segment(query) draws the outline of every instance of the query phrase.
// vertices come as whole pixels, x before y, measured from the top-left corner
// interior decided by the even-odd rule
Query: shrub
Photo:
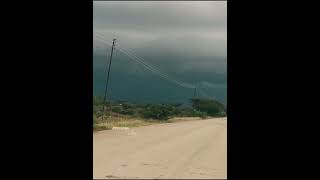
[[[207,113],[203,112],[200,112],[199,115],[199,117],[203,119],[207,118]]]
[[[122,113],[122,111],[123,111],[121,107],[117,106],[116,107],[112,107],[112,111],[118,113]]]
[[[168,107],[164,105],[149,105],[149,106],[145,108],[142,112],[142,116],[145,118],[150,118],[162,120],[168,120],[170,115],[172,115],[172,113]]]
[[[133,109],[126,109],[122,111],[122,114],[128,115],[132,115],[136,113],[135,112]]]
[[[167,120],[172,117],[198,117],[205,118],[209,115],[210,116],[225,116],[225,107],[220,103],[218,101],[202,99],[191,99],[192,107],[182,106],[182,103],[175,103],[153,104],[137,104],[124,101],[120,101],[108,102],[105,107],[105,115],[108,116],[112,112],[120,114],[128,115],[136,117],[151,119],[163,120]],[[102,115],[103,101],[101,97],[94,97],[93,104],[94,123],[98,122]],[[111,106],[111,111],[110,110]]]
[[[192,107],[197,110],[202,112],[206,112],[208,115],[213,116],[224,116],[225,114],[224,112],[225,108],[223,104],[215,100],[199,99],[191,99]]]

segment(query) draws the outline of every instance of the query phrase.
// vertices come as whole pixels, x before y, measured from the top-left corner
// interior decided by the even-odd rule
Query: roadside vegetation
[[[119,127],[123,126],[132,127],[148,125],[158,123],[167,123],[179,121],[179,118],[186,117],[199,117],[199,119],[205,119],[209,117],[221,117],[226,116],[225,110],[225,106],[221,103],[215,100],[201,99],[191,99],[190,101],[191,105],[184,105],[180,103],[147,104],[141,103],[136,103],[121,101],[107,102],[105,105],[105,117],[102,121],[103,98],[94,95],[93,102],[93,129],[98,131],[99,130],[106,130],[111,129],[116,126]]]

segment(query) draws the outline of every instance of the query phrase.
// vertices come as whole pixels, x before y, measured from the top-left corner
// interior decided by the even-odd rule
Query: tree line
[[[167,120],[173,117],[198,117],[205,118],[209,116],[212,117],[221,117],[226,116],[226,107],[221,103],[216,100],[208,99],[192,98],[194,99],[190,99],[190,105],[186,105],[181,103],[134,103],[126,101],[118,101],[106,102],[105,107],[105,112],[106,114],[110,113],[110,109],[114,113],[149,119],[163,120]],[[94,96],[93,101],[93,112],[94,120],[102,117],[103,100],[100,96]]]

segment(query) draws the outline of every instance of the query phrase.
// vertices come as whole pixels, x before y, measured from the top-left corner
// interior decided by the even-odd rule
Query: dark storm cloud
[[[151,64],[155,65],[165,72],[187,82],[200,84],[205,88],[212,88],[216,90],[211,95],[220,97],[226,99],[227,48],[227,2],[223,1],[178,1],[174,2],[164,1],[95,1],[93,8],[94,33],[93,37],[94,45],[94,67],[97,71],[106,67],[106,56],[110,51],[110,47],[101,42],[97,37],[95,31],[103,35],[105,40],[111,42],[113,38],[117,38],[117,44],[121,47],[133,50],[135,54],[145,59]],[[116,51],[113,69],[114,77],[119,77],[119,74],[124,74],[123,80],[125,81],[128,76],[140,75],[147,72],[141,67],[128,63],[128,58]],[[101,80],[96,80],[96,87]],[[148,78],[149,74],[143,77]],[[151,83],[155,79],[150,79]]]

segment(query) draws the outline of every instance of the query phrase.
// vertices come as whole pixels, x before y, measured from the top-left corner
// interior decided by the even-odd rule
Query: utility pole
[[[194,99],[196,96],[196,88],[194,88]]]
[[[106,101],[108,89],[108,85],[109,81],[110,71],[112,59],[113,52],[115,44],[116,39],[113,39],[113,42],[111,52],[109,63],[108,71],[107,76],[105,91],[103,104],[102,115],[102,120],[104,120],[104,112]]]

